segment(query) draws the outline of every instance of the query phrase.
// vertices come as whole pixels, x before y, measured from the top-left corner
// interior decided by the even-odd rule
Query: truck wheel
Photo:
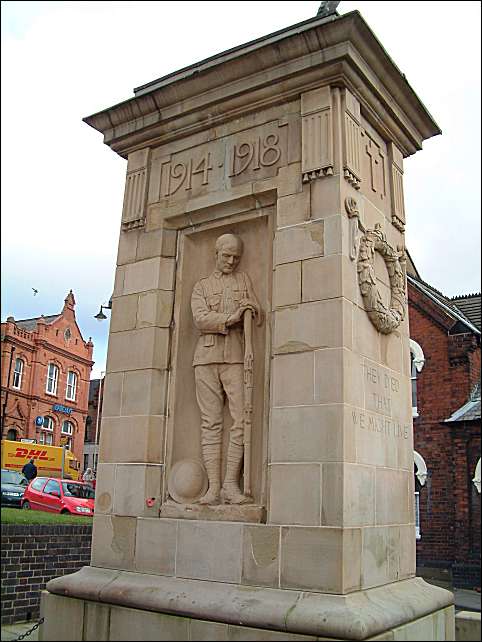
[[[24,501],[22,505],[22,509],[29,510],[31,509],[30,503],[28,501]]]

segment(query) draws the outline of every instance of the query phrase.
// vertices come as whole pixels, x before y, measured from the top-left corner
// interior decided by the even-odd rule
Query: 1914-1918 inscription
[[[175,195],[188,197],[192,191],[204,187],[209,189],[223,179],[229,181],[244,174],[248,177],[256,173],[263,174],[263,170],[273,167],[282,162],[284,153],[284,134],[277,124],[264,127],[243,135],[236,135],[178,153],[168,158],[161,159],[159,194],[160,198],[168,198]]]

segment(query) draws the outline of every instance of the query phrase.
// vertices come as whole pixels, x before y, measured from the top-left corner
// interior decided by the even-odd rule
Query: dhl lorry
[[[24,465],[33,458],[37,469],[37,476],[64,478],[69,479],[78,480],[80,475],[80,464],[71,451],[62,447],[51,446],[43,444],[21,442],[17,441],[1,440],[1,468],[21,472]]]

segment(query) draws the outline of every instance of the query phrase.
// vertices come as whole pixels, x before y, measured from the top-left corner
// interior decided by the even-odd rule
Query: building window
[[[72,335],[71,334],[70,328],[67,328],[64,333],[64,338],[67,342],[68,341],[70,340]]]
[[[89,466],[88,467],[89,461],[89,454],[84,453],[84,457],[83,470],[85,471]]]
[[[67,382],[66,395],[66,399],[73,401],[75,401],[76,397],[77,377],[76,373],[72,371],[68,372]]]
[[[16,389],[20,389],[21,388],[24,365],[23,359],[17,358],[15,362],[15,367],[13,375],[13,380],[12,387]]]
[[[62,434],[73,436],[73,426],[72,422],[66,420],[64,421],[63,421],[61,430]]]
[[[476,488],[478,493],[480,494],[481,492],[481,458],[479,457],[476,467],[474,477],[472,481]]]
[[[416,538],[417,540],[421,539],[420,526],[420,505],[419,501],[420,497],[420,493],[419,492],[415,492],[415,524]]]
[[[74,432],[74,427],[72,422],[65,420],[62,424],[61,431],[62,435],[67,436],[63,438],[62,442],[70,451],[72,448],[72,436]]]
[[[416,489],[414,494],[415,514],[415,522],[416,538],[417,540],[421,539],[420,518],[420,488],[424,486],[428,477],[428,472],[426,464],[422,456],[416,451],[414,451],[414,473],[416,478],[415,483],[415,487]]]
[[[53,432],[54,428],[54,422],[51,416],[44,416],[43,425],[43,429],[48,430]]]
[[[425,358],[422,349],[418,343],[411,339],[410,340],[411,375],[412,409],[412,417],[417,417],[419,416],[417,404],[417,376],[423,369],[425,362]]]
[[[52,445],[53,443],[53,434],[43,430],[40,432],[39,443],[41,444],[48,445]]]
[[[57,366],[51,363],[50,363],[48,367],[47,381],[46,392],[53,395],[57,395],[57,387],[59,370]]]
[[[17,431],[14,429],[9,429],[7,433],[7,440],[12,441],[16,441],[17,439]]]

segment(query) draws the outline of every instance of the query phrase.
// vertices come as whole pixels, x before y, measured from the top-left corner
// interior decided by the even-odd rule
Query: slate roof
[[[481,293],[477,293],[466,295],[453,297],[449,300],[481,331]]]
[[[451,415],[445,422],[456,422],[476,420],[480,420],[481,416],[481,385],[479,380],[472,391],[468,401]]]
[[[15,324],[20,328],[27,331],[32,331],[36,330],[38,320],[42,317],[37,317],[35,318],[19,320],[15,320]],[[45,316],[43,318],[46,323],[49,324],[53,322],[59,318],[59,314],[55,315]]]
[[[468,327],[468,329],[479,335],[481,334],[480,321],[480,294],[476,295],[467,295],[470,297],[478,297],[479,303],[479,325],[477,326],[471,318],[465,314],[463,310],[459,308],[460,300],[465,300],[465,297],[459,297],[456,304],[454,300],[449,298],[429,284],[407,272],[407,280],[443,308],[453,318],[455,322],[461,322]]]

